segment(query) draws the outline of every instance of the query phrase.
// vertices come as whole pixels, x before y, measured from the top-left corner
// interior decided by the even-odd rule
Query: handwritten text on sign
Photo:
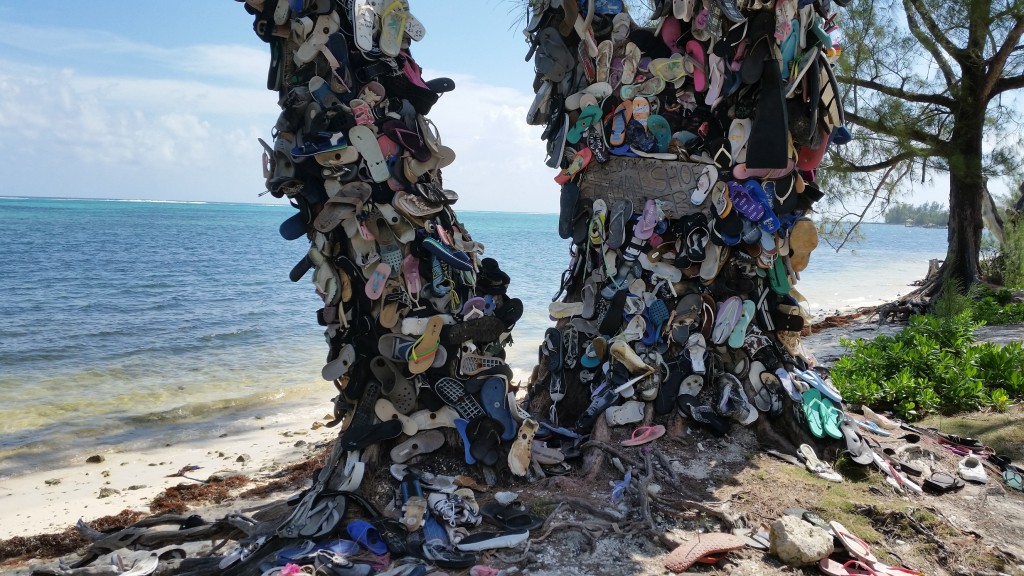
[[[611,201],[625,198],[637,203],[650,198],[662,200],[663,208],[668,215],[676,217],[702,210],[691,202],[690,197],[705,164],[651,159],[614,157],[604,164],[593,162],[586,169],[580,186],[583,198],[600,198]]]

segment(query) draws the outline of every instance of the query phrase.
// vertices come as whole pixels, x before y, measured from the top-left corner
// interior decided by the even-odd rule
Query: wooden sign
[[[601,198],[610,205],[616,200],[628,199],[638,206],[648,199],[661,200],[664,213],[671,218],[702,211],[709,205],[711,201],[705,201],[702,206],[695,206],[691,200],[691,194],[696,187],[698,178],[706,165],[698,163],[641,158],[613,157],[605,163],[592,162],[584,171],[580,184],[582,197],[593,199]]]

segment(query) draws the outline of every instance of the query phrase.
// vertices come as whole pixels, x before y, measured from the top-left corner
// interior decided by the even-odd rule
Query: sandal
[[[501,528],[509,530],[530,530],[540,528],[544,523],[544,519],[530,513],[527,506],[520,501],[516,500],[506,505],[502,505],[496,502],[487,503],[481,507],[480,512],[489,522]]]

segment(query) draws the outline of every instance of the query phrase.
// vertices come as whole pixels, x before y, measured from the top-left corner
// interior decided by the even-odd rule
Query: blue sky
[[[278,114],[276,94],[265,89],[269,49],[251,32],[251,18],[240,3],[230,0],[179,0],[164,2],[131,0],[24,2],[0,1],[0,147],[7,169],[0,184],[0,195],[197,200],[237,202],[274,201],[256,196],[263,188],[258,137],[270,141],[270,129]],[[460,209],[557,212],[558,186],[551,180],[555,172],[543,165],[545,151],[539,128],[525,125],[525,112],[532,99],[533,64],[523,61],[527,48],[521,30],[524,18],[521,0],[413,0],[412,11],[428,30],[425,39],[412,47],[426,78],[449,76],[456,80],[457,90],[444,96],[430,114],[445,144],[457,151],[457,161],[444,171],[446,186],[460,192]],[[924,193],[914,200],[944,200],[944,194]]]

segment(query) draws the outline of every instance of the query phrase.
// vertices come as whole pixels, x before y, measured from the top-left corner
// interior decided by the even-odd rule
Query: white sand
[[[0,483],[0,539],[61,531],[82,518],[87,520],[117,513],[125,509],[149,512],[148,504],[167,487],[194,481],[179,477],[167,478],[189,464],[202,467],[185,475],[203,480],[218,471],[234,471],[255,478],[270,474],[287,464],[304,460],[314,447],[336,437],[336,429],[324,428],[311,430],[312,423],[329,412],[329,406],[319,402],[258,420],[250,418],[252,429],[223,437],[199,439],[171,446],[129,451],[122,447],[81,455],[81,460],[57,469],[42,470],[4,479]],[[98,465],[84,462],[93,453],[102,454],[106,460]],[[116,489],[121,493],[102,498],[98,497],[102,488]],[[244,453],[251,458],[248,462],[235,461]],[[60,480],[56,485],[47,485],[52,480]],[[304,441],[305,445],[295,447],[298,441]]]

